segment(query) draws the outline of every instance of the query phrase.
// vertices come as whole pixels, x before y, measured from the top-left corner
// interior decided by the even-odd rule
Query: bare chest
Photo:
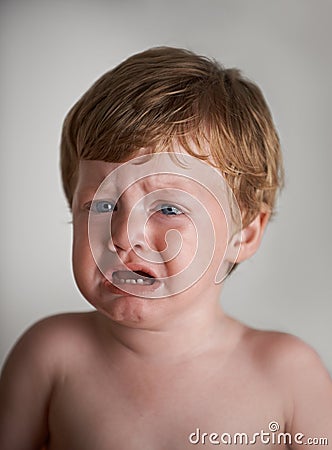
[[[283,412],[280,398],[273,390],[267,381],[252,377],[248,380],[246,376],[236,373],[220,373],[216,370],[200,368],[193,372],[187,369],[155,372],[124,369],[111,371],[88,370],[84,373],[69,376],[54,394],[50,409],[50,450],[92,450],[123,450],[172,450],[192,448],[213,448],[217,445],[226,445],[230,447],[247,442],[254,448],[274,448],[272,438],[265,434],[263,443],[259,434],[263,431],[268,434],[270,422],[275,421],[283,428]],[[277,445],[280,450],[287,447]]]

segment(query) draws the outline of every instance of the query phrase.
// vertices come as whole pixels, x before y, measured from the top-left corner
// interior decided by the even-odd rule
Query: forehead
[[[167,152],[154,154],[137,156],[123,163],[115,163],[93,160],[81,160],[79,164],[78,179],[77,189],[95,189],[101,186],[116,187],[123,189],[128,187],[135,183],[152,190],[168,186],[191,189],[195,186],[198,187],[205,187],[211,178],[211,171],[215,173],[215,169],[199,160],[187,154],[172,154]],[[208,169],[208,173],[204,173]]]
[[[81,160],[79,166],[79,185],[85,185],[98,186],[109,179],[112,184],[123,184],[125,181],[128,185],[140,180],[144,185],[148,185],[152,187],[156,187],[161,184],[163,185],[174,184],[182,184],[190,182],[189,171],[187,177],[185,173],[179,173],[173,170],[169,167],[164,169],[152,170],[151,166],[138,167],[134,164],[112,163],[100,161],[89,160]]]

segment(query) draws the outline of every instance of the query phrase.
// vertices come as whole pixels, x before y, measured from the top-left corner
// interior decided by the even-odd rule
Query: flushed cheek
[[[178,246],[174,245],[172,249],[174,255],[177,251],[177,255],[174,259],[174,261],[170,260],[170,265],[173,262],[174,269],[178,272],[182,271],[192,264],[193,264],[197,250],[196,236],[189,233],[181,233],[181,241],[176,243]]]
[[[201,276],[201,270],[200,263],[196,257],[196,237],[191,235],[190,233],[182,232],[179,243],[179,230],[176,238],[176,242],[169,240],[167,249],[163,256],[164,287],[165,286],[164,292],[172,297],[179,295],[182,292],[186,290],[196,282]]]
[[[152,220],[147,223],[146,232],[146,240],[150,248],[158,252],[161,256],[161,260],[164,262],[175,260],[185,260],[189,261],[193,256],[195,252],[197,238],[195,226],[189,218],[180,216],[179,218],[170,219],[165,217],[164,219],[156,220]]]
[[[84,230],[81,232],[74,227],[73,248],[73,270],[76,282],[80,290],[83,294],[86,297],[93,286],[94,288],[97,268],[92,254],[87,235]]]
[[[79,289],[82,294],[90,304],[113,320],[119,322],[128,324],[141,322],[148,313],[148,308],[144,304],[147,300],[142,299],[131,296],[118,296],[112,293],[105,285],[106,280],[98,268],[93,257],[89,242],[84,232],[74,228],[73,251],[73,270],[76,282]]]

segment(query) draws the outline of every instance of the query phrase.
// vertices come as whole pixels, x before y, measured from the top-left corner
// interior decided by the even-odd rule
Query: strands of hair
[[[273,215],[277,190],[283,186],[283,170],[279,139],[269,109],[261,91],[254,83],[244,78],[239,70],[225,68],[217,62],[184,49],[165,47],[157,47],[132,56],[97,80],[68,113],[63,126],[61,146],[61,165],[64,190],[70,207],[77,180],[78,163],[81,159],[100,160],[111,162],[122,162],[132,158],[142,147],[151,152],[172,151],[179,144],[191,155],[207,161],[221,171],[235,194],[243,215],[243,226],[249,224],[263,207]]]

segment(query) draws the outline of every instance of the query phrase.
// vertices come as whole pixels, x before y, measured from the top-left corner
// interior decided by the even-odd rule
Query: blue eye
[[[180,215],[184,213],[179,209],[176,207],[172,205],[162,205],[159,209],[160,212],[164,215]]]
[[[91,203],[89,207],[90,211],[92,211],[96,213],[108,213],[113,211],[114,209],[115,211],[115,207],[113,203],[105,200],[101,200],[99,201],[95,201]]]

